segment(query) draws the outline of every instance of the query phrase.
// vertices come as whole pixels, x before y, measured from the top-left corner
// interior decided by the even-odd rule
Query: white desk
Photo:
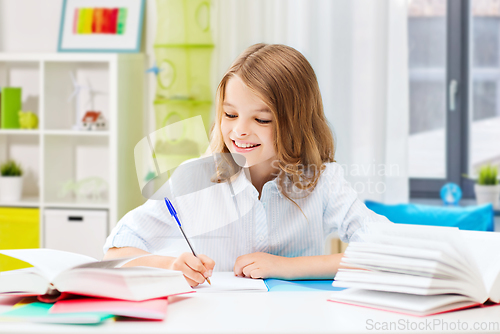
[[[340,304],[326,301],[331,292],[260,292],[256,293],[197,293],[180,297],[171,298],[167,316],[163,322],[132,321],[112,322],[96,326],[53,325],[22,323],[0,323],[0,333],[174,333],[326,333],[379,333],[388,331],[369,329],[367,321],[372,321],[372,327],[377,322],[381,326],[383,322],[393,322],[397,324],[409,322],[415,326],[424,326],[426,322],[441,321],[449,324],[466,323],[469,329],[462,332],[477,333],[481,331],[471,329],[475,322],[496,322],[500,327],[500,306],[478,309],[472,309],[424,318],[405,316],[393,313]],[[437,325],[431,332],[441,333],[448,332],[457,332],[450,329],[447,331]],[[392,333],[402,333],[423,332],[418,330],[403,330],[396,328]],[[0,312],[8,309],[8,305],[0,305]],[[500,333],[499,327],[490,333]]]

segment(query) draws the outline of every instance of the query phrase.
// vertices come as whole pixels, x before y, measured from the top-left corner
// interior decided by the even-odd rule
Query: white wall
[[[57,48],[57,39],[59,27],[59,17],[61,13],[62,0],[46,0],[42,1],[34,0],[0,0],[0,52],[55,52]]]

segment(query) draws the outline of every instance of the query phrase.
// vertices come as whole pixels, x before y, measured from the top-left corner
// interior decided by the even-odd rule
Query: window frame
[[[474,198],[473,181],[462,176],[468,173],[469,145],[469,93],[470,85],[469,81],[470,61],[470,25],[471,21],[470,8],[470,0],[447,0],[446,25],[446,123],[446,130],[446,179],[410,178],[410,198],[440,198],[440,190],[445,183],[452,182],[458,184],[461,188],[465,199]],[[450,110],[449,90],[451,80],[457,80],[458,88],[455,98],[455,111]]]

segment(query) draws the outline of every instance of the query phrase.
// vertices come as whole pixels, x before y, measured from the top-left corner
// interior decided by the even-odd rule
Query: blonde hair
[[[211,152],[230,153],[224,142],[221,130],[221,124],[226,86],[229,80],[236,75],[245,83],[247,87],[267,105],[271,112],[275,121],[275,130],[274,139],[277,156],[277,166],[280,170],[278,177],[278,183],[280,190],[284,196],[293,202],[285,184],[287,177],[291,180],[293,185],[301,190],[313,191],[324,168],[324,163],[334,161],[334,140],[323,110],[322,100],[316,76],[313,69],[305,57],[298,51],[288,46],[276,44],[256,44],[246,49],[233,63],[222,79],[217,89],[216,112],[216,120],[211,133]]]

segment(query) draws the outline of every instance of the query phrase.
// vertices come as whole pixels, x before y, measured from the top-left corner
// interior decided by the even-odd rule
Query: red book
[[[96,20],[97,8],[94,8],[93,12],[92,13],[91,29],[91,33],[93,34],[96,33]]]
[[[112,34],[116,34],[117,30],[118,16],[118,8],[112,8],[111,10],[110,29],[110,33]]]
[[[112,299],[102,298],[86,298],[78,296],[73,296],[69,295],[64,299],[59,299],[49,311],[52,314],[61,314],[79,312],[97,312],[110,313],[114,315],[152,320],[163,320],[166,315],[168,302],[167,297],[142,301],[132,301]]]

